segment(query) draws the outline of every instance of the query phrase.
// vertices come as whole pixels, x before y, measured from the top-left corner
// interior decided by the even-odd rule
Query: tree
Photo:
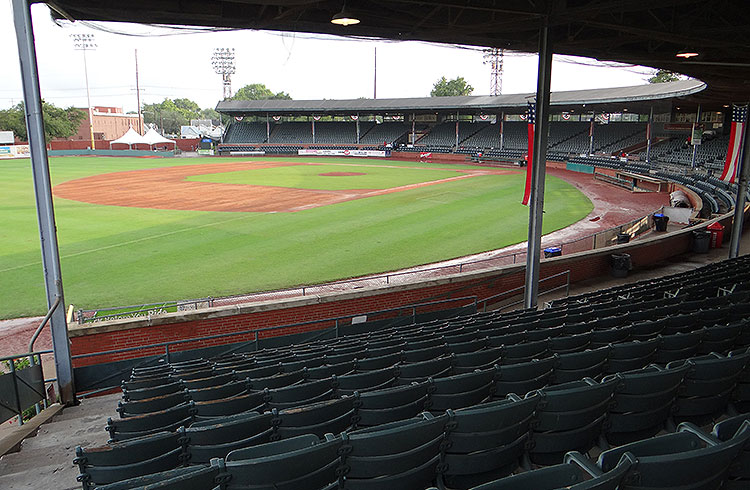
[[[658,69],[651,78],[648,79],[648,82],[652,84],[655,83],[659,83],[670,82],[679,80],[679,76],[673,72],[668,70],[662,69]]]
[[[430,94],[432,97],[455,96],[460,96],[471,95],[474,89],[471,85],[470,86],[462,76],[448,81],[444,76],[436,81]]]
[[[86,117],[86,111],[73,107],[69,107],[65,109],[57,107],[52,104],[42,101],[45,137],[46,141],[56,138],[68,138],[77,133],[82,122]],[[27,132],[25,124],[25,118],[23,101],[15,106],[5,110],[0,110],[0,130],[6,130],[13,131],[16,136],[22,140],[27,140]]]
[[[271,99],[292,100],[292,97],[288,93],[281,91],[283,92],[274,93],[263,84],[259,83],[246,85],[239,89],[231,99],[232,100],[264,100]]]

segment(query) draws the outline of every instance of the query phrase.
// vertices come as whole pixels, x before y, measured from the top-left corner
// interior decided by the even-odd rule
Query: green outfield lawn
[[[331,280],[392,270],[498,248],[526,240],[528,209],[520,204],[525,176],[520,172],[511,175],[474,177],[291,213],[238,213],[158,210],[96,205],[56,198],[55,202],[66,302],[82,309],[234,294]],[[37,223],[29,160],[0,161],[0,319],[45,313],[45,305]],[[295,180],[292,186],[338,186],[342,179],[367,178],[367,187],[428,181],[458,175],[453,171],[467,166],[343,158],[314,158],[309,160],[322,165],[286,167],[298,171],[315,168],[313,178],[323,179],[320,185]],[[53,184],[96,174],[139,169],[233,161],[227,158],[165,159],[69,157],[50,159]],[[554,177],[547,177],[544,234],[559,229],[585,217],[593,207],[589,200],[572,186]],[[220,182],[248,183],[283,184],[279,172],[257,177],[250,171],[200,176],[198,180],[218,178]],[[367,165],[367,176],[319,177],[317,173],[352,171],[357,163]],[[254,160],[298,162],[302,160],[264,157]],[[418,167],[426,170],[397,169],[387,167]]]

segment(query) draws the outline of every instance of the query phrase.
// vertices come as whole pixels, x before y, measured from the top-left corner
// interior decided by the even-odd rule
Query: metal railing
[[[540,290],[539,297],[565,288],[565,296],[568,297],[570,290],[570,269],[562,272],[549,276],[539,280]],[[525,291],[525,286],[521,286],[490,296],[477,303],[482,305],[481,311],[486,312],[488,304],[496,304],[501,302],[501,298],[505,297],[510,298],[521,295]],[[541,290],[542,285],[547,282],[562,277],[566,278],[563,284],[545,290]],[[522,304],[523,300],[519,300],[503,304],[495,310],[500,311]]]
[[[80,324],[102,321],[119,318],[135,318],[144,316],[148,317],[155,316],[169,312],[182,311],[193,311],[199,309],[213,306],[214,298],[210,297],[196,299],[168,301],[156,303],[150,303],[135,305],[94,309],[89,310],[79,309],[76,313],[76,321]]]
[[[461,297],[437,300],[400,306],[371,312],[354,314],[309,321],[283,325],[245,330],[241,331],[150,344],[133,347],[116,349],[73,355],[71,359],[80,359],[139,351],[160,348],[164,348],[163,358],[164,362],[170,362],[170,356],[174,351],[174,346],[192,343],[199,343],[215,339],[245,336],[252,336],[251,340],[227,347],[220,355],[226,355],[246,348],[251,344],[253,352],[259,350],[260,344],[264,337],[264,333],[274,331],[320,324],[327,324],[331,327],[325,327],[309,332],[312,336],[308,341],[313,341],[332,333],[336,339],[341,335],[341,328],[354,325],[352,319],[366,315],[368,322],[382,320],[402,321],[410,317],[415,322],[420,309],[451,303],[463,303],[453,308],[463,308],[472,306],[476,312],[478,301],[477,296],[463,296]],[[119,384],[119,379],[117,384],[111,385],[82,394],[78,394],[79,398],[89,396],[116,388]],[[100,379],[99,383],[118,378],[124,373],[129,372],[129,368]],[[405,311],[410,311],[410,315],[394,315],[378,319],[379,316]],[[426,312],[439,311],[431,308]],[[151,358],[145,362],[153,362]]]
[[[40,355],[53,353],[53,350],[40,350],[15,355],[0,357],[0,363],[7,363],[8,373],[0,373],[0,376],[11,376],[12,391],[0,393],[0,412],[9,412],[17,414],[20,426],[24,424],[24,412],[31,407],[36,407],[36,414],[40,413],[39,401],[43,401],[43,406],[47,409],[47,398],[46,387],[48,383],[56,382],[56,378],[45,379]],[[29,359],[29,367],[19,369],[16,361],[24,361]],[[0,424],[8,418],[0,417]],[[34,376],[34,370],[38,370],[38,376]],[[32,378],[28,380],[25,372]]]

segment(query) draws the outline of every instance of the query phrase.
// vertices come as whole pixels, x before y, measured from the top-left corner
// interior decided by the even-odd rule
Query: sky
[[[182,33],[172,29],[121,23],[88,24],[64,22],[59,25],[53,22],[45,5],[35,4],[32,9],[42,96],[47,101],[62,107],[87,105],[85,84],[83,52],[74,50],[70,34],[91,33],[95,35],[97,50],[86,52],[92,105],[122,107],[126,113],[137,109],[135,65],[135,53],[137,49],[142,104],[160,102],[166,98],[190,98],[203,108],[214,107],[222,95],[221,76],[214,73],[210,63],[214,48],[234,47],[236,55],[236,72],[232,78],[233,92],[249,83],[263,83],[274,92],[285,91],[295,99],[346,99],[373,96],[375,51],[377,50],[377,98],[417,97],[428,96],[436,80],[443,76],[449,79],[462,75],[474,88],[473,96],[490,94],[490,68],[483,61],[481,49],[414,42],[361,41],[341,37],[257,31]],[[556,56],[552,64],[552,91],[642,85],[653,70],[642,67],[609,67],[587,59]],[[15,34],[10,0],[0,0],[0,49],[3,68],[0,72],[0,110],[23,100]],[[537,55],[522,53],[507,53],[504,61],[503,94],[535,92]]]

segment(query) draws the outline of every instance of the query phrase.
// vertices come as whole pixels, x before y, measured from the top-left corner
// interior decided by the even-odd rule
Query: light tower
[[[496,96],[502,94],[502,86],[503,64],[504,50],[501,48],[489,48],[484,51],[484,64],[489,64],[491,68],[491,78],[490,95]]]
[[[95,42],[95,34],[85,33],[80,34],[70,34],[73,41],[74,49],[83,51],[84,69],[87,97],[90,139],[91,141],[91,150],[95,150],[95,146],[93,124],[93,112],[91,104],[88,79],[86,51],[96,49],[97,45]]]
[[[223,87],[223,99],[227,99],[232,96],[231,83],[231,75],[235,73],[235,48],[215,48],[211,60],[215,73],[222,75]]]

